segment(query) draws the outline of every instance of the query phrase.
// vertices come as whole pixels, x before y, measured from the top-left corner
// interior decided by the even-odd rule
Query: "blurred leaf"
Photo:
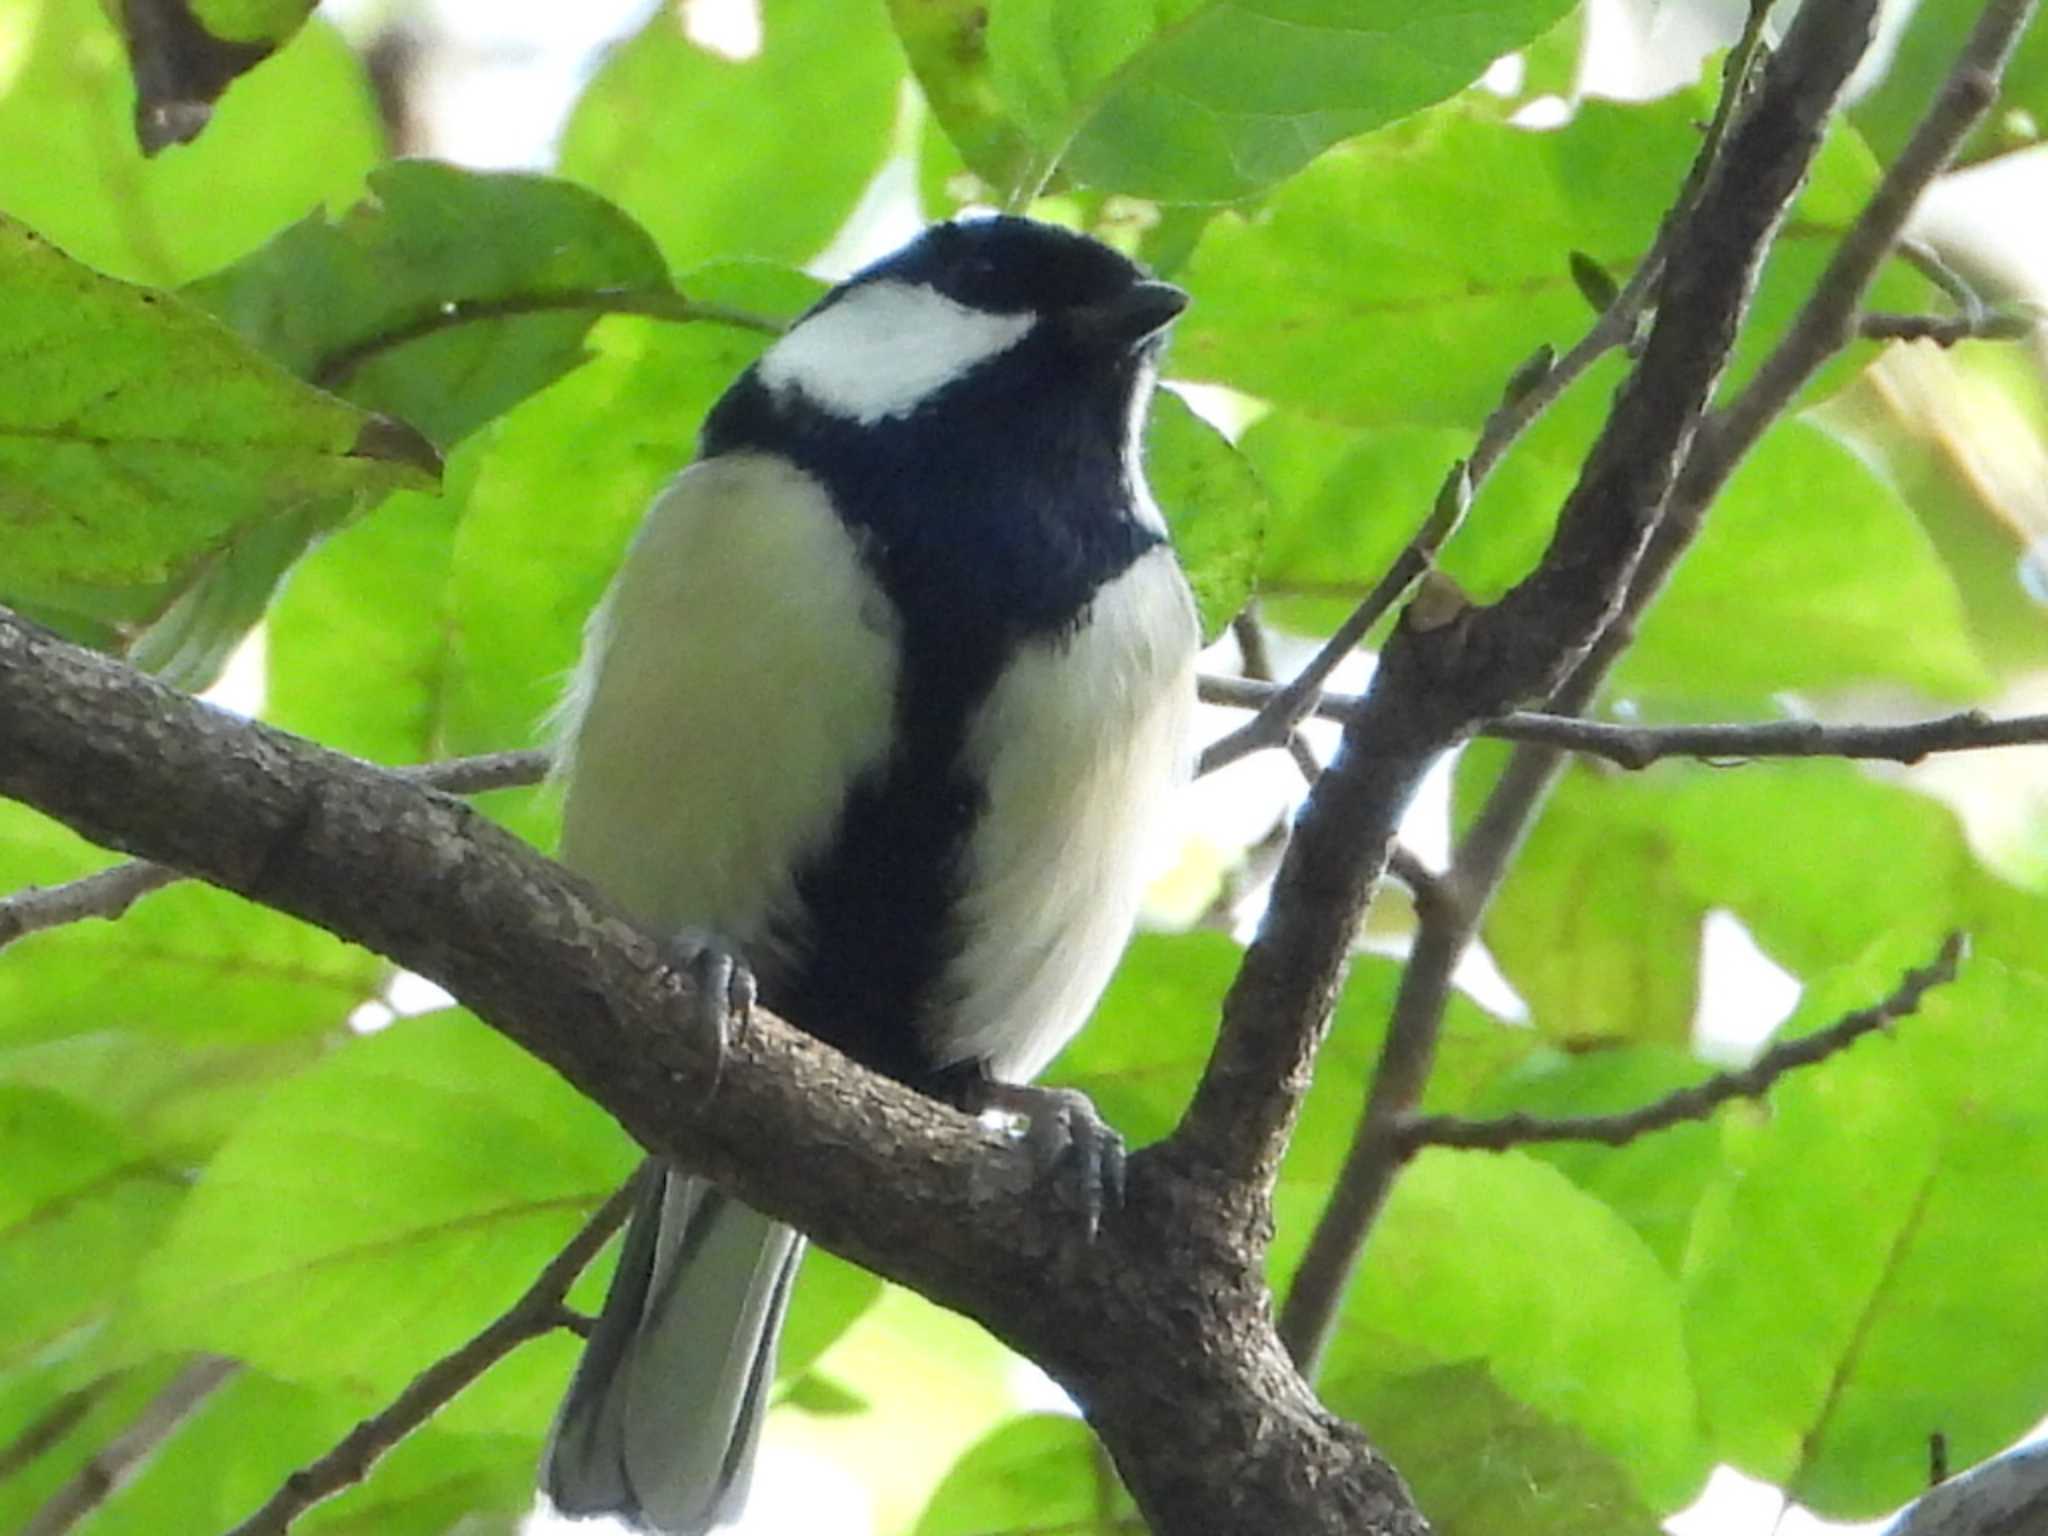
[[[189,1164],[205,1160],[280,1079],[306,1067],[327,1049],[319,1035],[304,1031],[281,1039],[203,1043],[139,1031],[114,1025],[33,1043],[0,1047],[0,1083],[47,1089],[70,1097],[117,1121],[136,1143],[167,1163]]]
[[[1031,156],[1030,146],[1017,124],[1008,117],[993,80],[988,51],[989,7],[985,0],[887,0],[890,18],[933,118],[956,149],[961,160],[997,197],[1014,187]]]
[[[1656,1536],[1662,1525],[1631,1485],[1625,1469],[1572,1430],[1555,1424],[1502,1391],[1483,1366],[1464,1362],[1389,1377],[1367,1372],[1321,1382],[1321,1394],[1332,1409],[1357,1422],[1398,1468],[1439,1536]]]
[[[810,1371],[796,1377],[783,1391],[776,1406],[786,1405],[813,1417],[836,1417],[867,1412],[871,1406],[870,1400],[821,1372]]]
[[[1334,1381],[1358,1371],[1412,1370],[1417,1362],[1390,1358],[1377,1341],[1392,1340],[1427,1363],[1482,1363],[1504,1392],[1552,1422],[1575,1432],[1622,1466],[1643,1500],[1658,1509],[1676,1508],[1695,1493],[1710,1464],[1701,1443],[1675,1283],[1617,1214],[1548,1167],[1519,1153],[1480,1154],[1427,1151],[1410,1164],[1395,1187],[1358,1268],[1325,1371]]]
[[[2030,518],[2024,502],[2038,482],[2029,469],[2012,476],[1986,476],[1980,458],[1979,427],[2023,443],[2039,437],[2039,428],[2010,422],[2009,397],[1944,356],[1895,347],[1852,386],[1825,404],[1821,420],[1885,477],[1916,516],[1963,598],[1963,615],[1976,648],[2003,678],[2022,677],[2048,664],[2048,616],[2021,576]]]
[[[1932,993],[1915,1018],[1775,1087],[1768,1115],[1749,1120],[1698,1235],[1686,1278],[1687,1329],[1715,1451],[1831,1518],[1871,1518],[1922,1491],[1927,1434],[1942,1431],[1959,1466],[2002,1449],[2038,1420],[2048,1397],[2048,1322],[2038,1305],[2038,1171],[2048,1153],[2041,1085],[2048,1080],[2048,982],[1977,961],[1960,982]],[[1904,966],[1926,959],[1909,944],[1893,941],[1811,988],[1790,1032],[1820,1025],[1891,990]]]
[[[309,926],[211,887],[188,882],[149,896],[118,922],[76,922],[31,935],[0,951],[0,1045],[8,1048],[117,1030],[131,1031],[191,1046],[273,1042],[333,1029],[372,991],[384,967],[373,956]],[[0,891],[73,878],[108,864],[107,855],[25,807],[0,801]]]
[[[562,137],[559,171],[610,197],[652,233],[671,266],[679,269],[714,259],[754,257],[798,263],[817,254],[848,217],[890,150],[904,60],[878,6],[830,0],[763,0],[761,51],[743,60],[723,57],[687,39],[677,9],[661,6],[637,36],[614,52],[585,91]]]
[[[1196,596],[1205,643],[1216,638],[1252,597],[1269,502],[1255,470],[1221,433],[1197,416],[1177,395],[1163,389],[1156,394],[1145,437],[1146,476],[1168,519],[1177,554]]]
[[[1970,0],[1918,0],[1877,85],[1852,105],[1851,118],[1881,158],[1894,159],[1929,108],[1984,7]],[[2024,33],[2003,77],[1998,98],[1958,157],[1964,164],[2036,141],[2048,123],[2048,31],[2036,24]]]
[[[188,0],[193,15],[213,36],[235,42],[265,42],[276,44],[291,36],[303,23],[314,8],[314,0]],[[165,4],[176,4],[178,0],[159,0]]]
[[[176,1204],[181,1192],[176,1172],[157,1163],[114,1125],[72,1100],[44,1090],[0,1086],[0,1167],[8,1171],[0,1192],[0,1375],[53,1352],[65,1335],[95,1320]]]
[[[1040,164],[1107,189],[1165,201],[1212,202],[1240,199],[1292,174],[1330,144],[1392,121],[1464,88],[1496,58],[1533,38],[1570,8],[1570,0],[1500,0],[1448,12],[1379,0],[1175,0],[1164,7],[1140,0],[1009,0],[991,10],[988,43],[996,89],[1038,148]]]
[[[1576,766],[1561,776],[1486,915],[1482,935],[1505,976],[1529,1007],[1534,1025],[1550,1039],[1574,1047],[1615,1040],[1683,1045],[1689,1041],[1698,992],[1699,931],[1707,907],[1677,876],[1671,842],[1659,825],[1668,798],[1660,786]]]
[[[1721,1171],[1720,1137],[1714,1120],[1676,1124],[1620,1147],[1568,1141],[1529,1144],[1527,1155],[1550,1165],[1621,1214],[1673,1276],[1682,1274],[1696,1209],[1710,1180]],[[1482,1118],[1518,1111],[1550,1117],[1622,1113],[1640,1108],[1707,1077],[1712,1069],[1681,1047],[1646,1045],[1600,1049],[1576,1054],[1555,1050],[1533,1051],[1524,1063],[1496,1078],[1469,1113]]]
[[[8,572],[0,597],[27,597],[85,586],[158,592],[205,575],[225,544],[253,530],[283,531],[288,547],[303,539],[307,521],[330,523],[398,486],[432,485],[439,468],[430,449],[407,429],[360,411],[297,381],[207,317],[174,297],[106,278],[71,260],[24,227],[0,217],[0,355],[10,360],[0,392],[0,553]],[[222,653],[235,636],[218,623],[250,616],[232,604],[186,619],[149,659]]]
[[[0,1373],[52,1358],[75,1345],[75,1335],[100,1323],[135,1271],[143,1255],[174,1216],[184,1194],[181,1180],[149,1159],[137,1159],[37,1203],[0,1230]]]
[[[1259,575],[1267,612],[1284,625],[1314,633],[1334,628],[1384,574],[1423,525],[1449,470],[1472,446],[1468,432],[1412,426],[1358,431],[1296,410],[1275,410],[1248,429],[1240,445],[1271,487],[1274,505]],[[1548,421],[1536,424],[1525,443],[1490,476],[1439,562],[1440,568],[1478,601],[1497,597],[1535,566],[1572,480],[1572,464],[1549,451],[1557,429]]]
[[[1812,425],[1788,420],[1766,434],[1715,503],[1703,533],[1645,619],[1609,685],[1617,692],[1666,700],[1705,699],[1751,712],[1783,692],[1850,686],[1879,679],[1902,682],[1945,700],[1982,697],[1992,680],[1973,643],[1962,600],[1927,535],[1895,492],[1850,451]]]
[[[844,1404],[830,1410],[817,1406],[832,1389],[848,1395],[811,1369],[821,1355],[879,1299],[884,1284],[877,1276],[814,1246],[807,1251],[792,1294],[790,1308],[778,1346],[777,1371],[779,1379],[811,1382],[811,1396],[803,1405],[810,1412],[854,1412]]]
[[[387,764],[426,762],[448,756],[446,715],[454,641],[448,619],[454,544],[468,482],[474,478],[476,455],[464,449],[448,495],[435,498],[406,492],[317,545],[299,563],[267,619],[265,652],[268,670],[266,717],[274,724],[342,751]]]
[[[314,214],[231,267],[187,288],[186,294],[302,377],[336,390],[363,406],[398,417],[446,447],[583,361],[583,339],[601,311],[598,305],[569,312],[509,314],[419,334],[453,305],[504,306],[607,289],[666,289],[667,271],[652,241],[638,226],[602,199],[570,183],[533,175],[475,172],[429,161],[400,161],[371,172],[368,196],[336,222]]]
[[[337,1443],[361,1415],[359,1405],[245,1369],[207,1399],[126,1485],[96,1510],[82,1529],[88,1536],[159,1536],[165,1532],[221,1531],[249,1515],[295,1471]],[[373,1470],[368,1480],[302,1516],[293,1529],[335,1536],[440,1536],[469,1513],[521,1514],[529,1507],[538,1436],[477,1436],[448,1433],[438,1419],[402,1440]]]
[[[511,412],[496,429],[469,492],[456,538],[447,623],[452,652],[439,706],[446,722],[445,750],[457,753],[533,745],[580,650],[582,629],[656,491],[691,459],[702,416],[767,342],[761,335],[728,327],[668,325],[621,317],[605,321],[591,337],[596,359]],[[796,314],[823,290],[814,280],[771,265],[734,263],[689,274],[682,286],[694,296],[780,317]],[[551,844],[549,812],[531,791],[484,801],[542,844]]]
[[[348,1043],[316,1068],[276,1090],[212,1161],[165,1241],[150,1256],[119,1329],[119,1351],[209,1349],[234,1355],[279,1376],[381,1401],[508,1306],[628,1172],[633,1149],[602,1112],[537,1063],[467,1016],[451,1013],[401,1021],[382,1034]],[[532,1431],[547,1398],[560,1389],[554,1358],[521,1352],[498,1365],[490,1393],[471,1392],[442,1411],[438,1422],[453,1428]]]
[[[1579,251],[1616,274],[1631,271],[1651,243],[1665,199],[1676,192],[1698,144],[1697,119],[1710,107],[1696,92],[1637,107],[1589,100],[1563,128],[1536,133],[1507,126],[1505,104],[1476,92],[1325,154],[1249,213],[1225,212],[1210,223],[1185,277],[1197,300],[1176,335],[1176,372],[1221,381],[1315,416],[1360,426],[1479,427],[1520,363],[1542,343],[1563,348],[1589,324],[1568,258]],[[1838,132],[1828,140],[1766,272],[1725,387],[1740,384],[1810,289],[1835,239],[1876,182],[1876,166],[1854,136]],[[1611,386],[1567,397],[1568,440],[1583,445],[1611,396]],[[1896,268],[1879,281],[1873,306],[1910,309],[1925,303],[1926,282]],[[1855,347],[1811,388],[1815,394],[1836,386],[1870,351]],[[1485,187],[1514,188],[1514,196],[1475,201]]]
[[[1703,902],[1732,909],[1770,956],[1800,975],[1850,961],[1878,935],[1886,933],[1926,957],[1950,931],[1968,931],[1980,956],[2033,967],[2048,950],[2048,899],[2007,884],[1984,869],[1970,849],[1952,812],[1932,799],[1843,763],[1819,761],[1730,771],[1671,764],[1669,800],[1662,814],[1676,849],[1679,875]]]
[[[89,1463],[105,1443],[129,1425],[176,1371],[177,1361],[158,1361],[145,1368],[81,1378],[68,1363],[0,1373],[0,1530],[25,1531],[30,1518]]]
[[[317,205],[343,206],[360,194],[362,175],[384,151],[373,100],[361,64],[333,29],[315,20],[221,101],[200,141],[151,161],[133,141],[134,90],[120,38],[94,0],[8,0],[9,67],[0,70],[0,209],[38,229],[78,259],[113,275],[169,287],[236,259]]]
[[[1099,1527],[1098,1464],[1094,1438],[1083,1422],[1064,1416],[1037,1414],[1014,1419],[971,1448],[948,1473],[915,1527],[915,1536],[986,1536],[992,1532],[1052,1530],[1096,1531]],[[1118,1488],[1114,1496],[1125,1511],[1130,1503]]]

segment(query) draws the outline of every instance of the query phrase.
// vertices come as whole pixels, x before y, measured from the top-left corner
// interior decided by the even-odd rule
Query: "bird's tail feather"
[[[776,1340],[803,1244],[799,1233],[724,1195],[713,1186],[651,1161],[641,1172],[641,1187],[612,1286],[550,1434],[543,1461],[543,1485],[559,1512],[573,1515],[616,1514],[662,1536],[695,1536],[736,1517],[744,1501],[767,1393],[774,1379]]]

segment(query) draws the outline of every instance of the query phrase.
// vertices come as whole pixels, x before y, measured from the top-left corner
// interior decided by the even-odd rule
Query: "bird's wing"
[[[562,711],[566,797],[562,858],[656,930],[705,927],[746,946],[794,896],[790,873],[831,834],[850,785],[890,748],[898,661],[892,606],[859,557],[854,541],[816,482],[781,459],[739,453],[694,464],[657,499],[589,628],[584,655]]]

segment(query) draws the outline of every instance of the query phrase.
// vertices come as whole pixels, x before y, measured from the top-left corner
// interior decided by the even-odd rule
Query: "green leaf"
[[[1332,1409],[1357,1422],[1400,1471],[1439,1536],[1656,1536],[1662,1525],[1631,1485],[1625,1469],[1573,1430],[1553,1423],[1502,1391],[1483,1366],[1462,1362],[1389,1377],[1368,1371],[1321,1383],[1322,1396]]]
[[[1217,430],[1198,417],[1177,395],[1163,389],[1155,397],[1145,438],[1146,476],[1168,519],[1177,553],[1196,596],[1205,643],[1216,638],[1252,597],[1269,503],[1254,467]]]
[[[787,1380],[798,1378],[811,1383],[811,1396],[804,1405],[809,1412],[853,1412],[844,1402],[845,1388],[838,1406],[828,1410],[817,1405],[835,1386],[811,1369],[823,1353],[873,1306],[882,1294],[883,1282],[876,1276],[824,1250],[813,1247],[806,1253],[795,1286],[777,1352],[777,1377]]]
[[[692,458],[701,417],[767,342],[754,332],[711,325],[676,326],[620,317],[606,321],[592,336],[595,360],[513,411],[497,428],[467,496],[456,540],[448,613],[452,665],[443,695],[447,751],[470,752],[533,745],[579,652],[582,629],[655,493]],[[781,317],[798,313],[822,290],[813,279],[763,264],[731,264],[689,274],[683,288],[695,296]],[[520,829],[545,840],[546,822],[537,806],[513,818]],[[503,798],[486,802],[504,813]]]
[[[367,197],[337,222],[313,215],[226,270],[189,287],[185,293],[295,372],[374,410],[400,417],[445,447],[582,362],[584,337],[604,308],[598,289],[666,290],[668,273],[654,243],[637,225],[600,197],[570,183],[534,175],[474,172],[429,161],[400,161],[372,172]],[[483,319],[421,334],[452,306],[473,306]],[[516,313],[518,306],[589,294],[588,305],[559,312]]]
[[[1666,1128],[1620,1147],[1568,1141],[1530,1144],[1525,1150],[1613,1208],[1631,1226],[1672,1275],[1682,1274],[1696,1209],[1709,1182],[1721,1172],[1720,1138],[1713,1121],[1689,1121]],[[1576,1054],[1553,1050],[1533,1051],[1523,1064],[1497,1077],[1469,1112],[1482,1118],[1520,1111],[1547,1117],[1621,1113],[1648,1105],[1709,1075],[1710,1068],[1682,1048],[1648,1045],[1602,1049]]]
[[[1679,879],[1669,838],[1659,823],[1668,798],[1659,785],[1576,766],[1562,775],[1488,911],[1482,928],[1487,946],[1546,1037],[1572,1047],[1619,1040],[1682,1045],[1689,1041],[1698,993],[1699,933],[1707,906]]]
[[[1452,12],[1379,0],[1174,0],[1165,6],[1133,0],[1009,0],[991,9],[988,44],[997,91],[1038,147],[1040,164],[1110,190],[1166,201],[1213,202],[1240,199],[1288,176],[1332,144],[1394,120],[1462,89],[1498,57],[1536,36],[1570,9],[1569,0],[1492,0]]]
[[[110,1026],[23,1045],[0,1048],[0,1082],[53,1091],[89,1105],[122,1126],[131,1139],[166,1163],[188,1166],[205,1161],[280,1079],[301,1070],[326,1051],[325,1042],[313,1031],[274,1040],[200,1043]]]
[[[1400,427],[1361,431],[1325,422],[1303,412],[1277,409],[1247,431],[1241,445],[1273,489],[1275,510],[1270,524],[1259,578],[1267,612],[1281,623],[1313,633],[1329,630],[1373,587],[1423,525],[1450,468],[1471,449],[1470,435],[1450,428]],[[1522,447],[1489,477],[1438,566],[1477,600],[1495,599],[1536,565],[1572,479],[1574,465],[1551,448],[1557,429],[1548,420],[1535,425]]]
[[[234,260],[318,205],[344,206],[360,193],[363,174],[384,152],[369,82],[353,53],[333,29],[315,20],[224,98],[199,142],[147,160],[133,138],[134,92],[122,43],[95,0],[15,0],[8,6],[9,68],[0,74],[0,209],[35,227],[79,259],[114,275],[168,287]]]
[[[1926,533],[1893,489],[1846,448],[1815,426],[1790,420],[1767,434],[1716,501],[1701,536],[1647,616],[1609,686],[1616,692],[1662,701],[1709,701],[1753,711],[1781,692],[1845,687],[1877,680],[1902,682],[1941,699],[1975,698],[1989,690],[1991,678],[1975,647],[1961,597]]]
[[[1979,955],[2030,968],[2048,951],[2048,899],[2008,884],[1985,870],[1972,852],[1953,813],[1934,800],[1843,763],[1811,762],[1730,771],[1674,764],[1665,769],[1672,791],[1663,816],[1675,846],[1680,876],[1702,901],[1734,911],[1769,955],[1801,976],[1859,956],[1876,935],[1889,934],[1926,957],[1949,931],[1968,931]]]
[[[1505,104],[1475,92],[1324,155],[1250,212],[1224,212],[1210,223],[1184,278],[1197,300],[1177,332],[1174,367],[1185,376],[1219,381],[1322,418],[1364,427],[1427,426],[1478,430],[1517,368],[1539,345],[1566,346],[1587,329],[1586,305],[1572,279],[1570,253],[1581,252],[1613,273],[1630,271],[1650,245],[1665,201],[1675,194],[1698,145],[1697,121],[1709,104],[1696,92],[1637,107],[1587,101],[1566,127],[1530,132],[1504,122]],[[1747,376],[1808,292],[1834,241],[1876,182],[1877,167],[1853,135],[1838,132],[1824,144],[1810,181],[1767,268],[1729,376],[1731,388]],[[1580,455],[1613,392],[1611,380],[1598,388],[1577,387],[1563,403]],[[1909,309],[1925,302],[1925,281],[1896,269],[1881,279],[1873,305]],[[1813,386],[1813,394],[1837,386],[1870,352],[1855,347]],[[1484,198],[1475,188],[1514,188],[1513,197]]]
[[[290,37],[304,22],[315,7],[311,0],[187,0],[193,15],[212,36],[231,42],[276,44]]]
[[[91,1536],[157,1536],[164,1531],[223,1531],[248,1516],[293,1473],[337,1443],[361,1415],[361,1407],[341,1395],[315,1392],[244,1368],[203,1402],[128,1483],[96,1510],[89,1525]],[[529,1508],[538,1436],[479,1436],[448,1433],[438,1417],[394,1446],[365,1481],[302,1516],[293,1528],[335,1536],[441,1536],[452,1529],[481,1531],[485,1515],[513,1516]]]
[[[1132,941],[1088,1027],[1057,1059],[1047,1081],[1084,1090],[1105,1118],[1135,1146],[1157,1141],[1171,1130],[1191,1097],[1212,1048],[1218,1010],[1244,955],[1240,946],[1221,934],[1201,932],[1139,935]],[[1382,956],[1359,955],[1350,968],[1282,1174],[1287,1182],[1324,1196],[1342,1163],[1400,981],[1400,967]],[[1537,1043],[1529,1031],[1505,1025],[1460,994],[1449,1003],[1437,1060],[1422,1107],[1431,1112],[1458,1112],[1473,1102],[1484,1085],[1525,1056]],[[1283,1272],[1292,1261],[1293,1244],[1306,1233],[1285,1234],[1276,1265]]]
[[[2026,531],[2005,504],[2000,484],[1968,468],[1976,451],[1961,425],[1975,419],[1997,420],[2010,396],[1996,390],[1990,403],[1980,397],[1985,384],[1941,360],[1915,355],[1918,349],[1897,349],[1817,412],[1825,426],[1876,468],[1913,511],[1963,597],[1964,616],[1976,649],[2007,679],[2032,674],[2048,662],[2048,625],[2042,624],[2042,608],[2021,577]]]
[[[747,256],[799,263],[817,254],[846,220],[890,150],[904,61],[877,5],[828,0],[766,0],[761,7],[762,49],[750,59],[726,59],[689,41],[674,8],[661,7],[637,36],[612,55],[581,98],[562,138],[559,171],[610,197],[650,231],[673,267]]]
[[[0,354],[7,384],[0,400],[0,551],[11,585],[155,583],[216,549],[240,530],[321,502],[346,510],[400,486],[432,484],[432,454],[407,433],[304,385],[177,298],[101,276],[67,257],[25,227],[0,217]]]
[[[130,1279],[142,1257],[176,1213],[184,1193],[180,1179],[147,1159],[112,1170],[34,1205],[0,1231],[0,1374],[75,1348],[82,1331],[98,1325]]]
[[[1326,154],[1274,192],[1255,214],[1226,213],[1211,222],[1184,277],[1197,299],[1177,331],[1174,363],[1180,373],[1224,382],[1322,418],[1363,426],[1479,426],[1518,365],[1541,343],[1567,343],[1586,328],[1586,307],[1571,278],[1568,253],[1581,250],[1613,271],[1631,269],[1655,232],[1660,196],[1675,191],[1698,141],[1686,101],[1638,109],[1589,101],[1567,127],[1539,134],[1511,128],[1492,98],[1465,97]],[[1515,197],[1488,199],[1480,217],[1475,188],[1514,187]]]
[[[989,8],[984,0],[887,0],[890,18],[932,116],[964,163],[988,188],[999,194],[1016,184],[1031,156],[1031,146],[1016,123],[1009,118],[994,84],[987,45]]]
[[[177,1362],[159,1360],[145,1368],[80,1378],[69,1363],[0,1374],[0,1450],[8,1459],[8,1475],[0,1476],[0,1529],[23,1531],[31,1518],[58,1490],[78,1475],[105,1444],[133,1422],[177,1370]]]
[[[211,887],[188,882],[144,899],[117,922],[75,922],[32,935],[0,950],[0,1045],[8,1048],[120,1030],[189,1045],[238,1045],[280,1041],[333,1029],[373,990],[383,968],[373,956],[304,924]],[[0,803],[0,890],[73,878],[106,865],[107,855],[24,807]]]
[[[992,1532],[1040,1530],[1098,1530],[1100,1499],[1096,1477],[1111,1475],[1100,1469],[1093,1435],[1081,1421],[1063,1416],[1036,1414],[1012,1420],[972,1447],[950,1470],[915,1527],[915,1536],[985,1536]],[[1129,1500],[1118,1488],[1114,1494],[1121,1509],[1128,1510]]]
[[[1623,1466],[1641,1497],[1655,1509],[1675,1508],[1695,1492],[1709,1465],[1697,1431],[1691,1372],[1681,1332],[1677,1285],[1617,1215],[1550,1168],[1520,1154],[1457,1154],[1432,1150],[1411,1163],[1396,1185],[1361,1262],[1326,1369],[1334,1380],[1353,1372],[1414,1369],[1415,1359],[1391,1358],[1378,1341],[1391,1340],[1425,1363],[1481,1362],[1506,1393],[1555,1424],[1571,1429]]]
[[[44,1090],[0,1086],[0,1166],[8,1171],[0,1192],[0,1377],[36,1359],[62,1357],[64,1337],[96,1320],[175,1206],[181,1192],[178,1171],[160,1164],[113,1124],[74,1101]]]
[[[436,498],[406,492],[315,546],[296,567],[266,622],[267,718],[284,729],[370,760],[390,764],[433,761],[447,755],[447,712],[454,640],[449,621],[453,550],[468,482],[474,479],[476,453],[458,450],[459,468],[452,467],[450,493]]]
[[[2048,1320],[2038,1306],[2037,1173],[2048,1150],[2040,1087],[2048,1077],[2048,982],[1978,961],[1958,983],[1932,993],[1917,1016],[1774,1088],[1769,1113],[1744,1124],[1710,1211],[1703,1214],[1686,1280],[1687,1331],[1715,1451],[1832,1518],[1871,1518],[1921,1491],[1927,1433],[1942,1430],[1959,1465],[1998,1451],[2037,1421],[2048,1398]],[[1791,1031],[1824,1023],[1891,990],[1903,965],[1925,959],[1892,942],[1813,987]]]
[[[381,1400],[505,1309],[629,1171],[633,1151],[602,1111],[504,1040],[462,1014],[403,1020],[382,1034],[348,1043],[312,1071],[278,1089],[214,1158],[163,1244],[150,1256],[119,1328],[121,1350],[208,1349],[237,1356],[287,1379]],[[561,1351],[518,1353],[495,1369],[489,1391],[474,1390],[442,1412],[450,1427],[531,1431],[560,1385]]]

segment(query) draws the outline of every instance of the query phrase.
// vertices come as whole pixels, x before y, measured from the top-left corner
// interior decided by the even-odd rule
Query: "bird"
[[[1025,1087],[1088,1018],[1124,948],[1177,792],[1191,775],[1197,612],[1140,458],[1164,341],[1189,296],[1091,236],[1011,215],[940,222],[827,292],[738,377],[705,418],[695,461],[657,495],[596,611],[560,711],[561,859],[666,941],[718,1006],[752,998],[876,1072],[965,1109],[1019,1108],[1048,1161],[1118,1170],[1121,1146],[1078,1097]],[[707,1182],[657,1159],[646,1165],[612,1285],[549,1435],[540,1481],[559,1514],[610,1514],[660,1536],[696,1536],[742,1511],[802,1237]]]

